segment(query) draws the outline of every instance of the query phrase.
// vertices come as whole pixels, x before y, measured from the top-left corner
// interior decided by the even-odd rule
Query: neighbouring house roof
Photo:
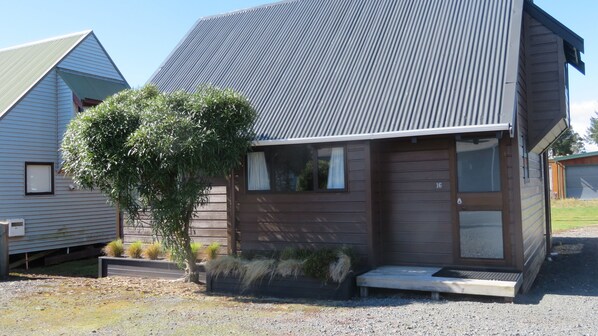
[[[489,131],[509,130],[514,122],[516,80],[524,0],[413,1],[409,0],[291,0],[217,16],[200,19],[156,72],[149,81],[165,91],[185,90],[192,91],[204,83],[233,88],[248,97],[259,115],[255,128],[257,134],[256,145],[301,142],[311,142]]]
[[[77,33],[0,50],[0,118],[11,108],[38,82],[57,64],[81,41],[92,31],[86,31]]]
[[[565,156],[555,157],[554,156],[553,160],[559,162],[575,159],[584,158],[589,157],[598,156],[598,151],[594,151],[594,152],[583,153]]]
[[[0,50],[0,119],[16,104],[75,48],[89,35],[93,35],[92,30],[86,31],[21,45]],[[99,93],[113,92],[115,86],[106,82],[110,80],[94,78],[90,75],[89,79],[85,80],[75,74],[61,75],[62,77],[65,81],[74,92],[91,92],[97,96],[91,99],[103,100],[107,95],[97,99]],[[93,90],[88,85],[99,85],[99,89]],[[121,81],[122,86],[129,87],[125,81]]]
[[[90,99],[98,101],[102,101],[107,97],[121,91],[129,88],[126,82],[107,78],[103,78],[86,74],[81,74],[76,72],[63,69],[58,69],[58,74],[72,90],[77,97],[82,100],[85,99]]]

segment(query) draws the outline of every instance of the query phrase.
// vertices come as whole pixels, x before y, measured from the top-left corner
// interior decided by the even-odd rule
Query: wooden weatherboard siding
[[[522,39],[518,83],[517,128],[515,138],[517,157],[513,158],[517,165],[518,170],[514,175],[519,176],[520,202],[521,239],[522,249],[520,256],[523,267],[523,280],[522,291],[526,292],[531,286],[540,269],[546,254],[546,217],[546,203],[544,189],[544,182],[543,165],[541,153],[528,152],[532,148],[524,146],[524,139],[530,140],[530,134],[537,131],[542,122],[537,113],[546,111],[546,118],[557,119],[565,113],[559,99],[561,92],[560,84],[564,85],[564,81],[560,76],[556,65],[559,51],[556,35],[550,37],[545,34],[547,29],[529,18],[525,19]],[[527,164],[529,173],[524,172]],[[563,67],[565,63],[561,62],[559,67]],[[527,161],[524,159],[527,151]]]
[[[216,242],[221,244],[220,254],[225,254],[227,250],[227,183],[222,179],[216,179],[212,181],[212,188],[209,194],[209,199],[208,203],[196,209],[191,225],[191,237],[193,241],[204,245]],[[151,229],[148,223],[138,223],[131,225],[125,221],[123,230],[124,232],[124,243],[129,244],[136,241],[141,241],[144,243],[150,243],[154,241]]]
[[[106,198],[97,191],[71,190],[72,180],[59,172],[61,167],[59,148],[66,126],[74,115],[72,92],[53,69],[42,79],[0,120],[0,220],[24,218],[26,230],[24,237],[14,237],[10,239],[10,253],[13,254],[108,242],[116,237],[116,210],[107,204]],[[117,79],[123,80],[95,38],[89,37],[59,64],[62,68],[80,71],[95,76],[106,76]],[[53,195],[25,196],[25,162],[53,162],[55,186]],[[93,68],[87,65],[92,58]]]
[[[452,213],[449,150],[449,139],[440,139],[430,140],[418,139],[417,143],[413,143],[409,140],[386,141],[379,144],[376,151],[376,200],[375,204],[377,224],[379,234],[377,239],[381,246],[381,262],[386,265],[448,265],[453,263]]]
[[[523,23],[524,27],[522,38],[525,56],[525,63],[527,110],[527,133],[530,151],[539,153],[549,146],[552,141],[557,138],[566,127],[567,109],[567,98],[565,90],[566,76],[565,70],[566,66],[562,39],[552,32],[542,24],[525,14]]]
[[[269,193],[246,192],[245,172],[241,173],[236,181],[235,213],[238,236],[237,248],[242,251],[255,250],[280,250],[290,246],[309,248],[336,247],[347,246],[353,247],[361,256],[367,257],[369,248],[368,231],[366,189],[370,184],[366,167],[368,142],[354,142],[346,145],[348,181],[348,191],[342,192]]]

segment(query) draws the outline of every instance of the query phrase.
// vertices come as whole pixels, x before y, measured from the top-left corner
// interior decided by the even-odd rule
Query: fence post
[[[7,279],[9,272],[9,250],[8,246],[9,242],[8,235],[8,223],[0,223],[0,280]]]

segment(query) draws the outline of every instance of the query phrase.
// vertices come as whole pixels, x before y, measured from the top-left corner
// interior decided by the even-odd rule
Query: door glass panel
[[[460,231],[460,251],[462,258],[491,259],[504,259],[503,243],[502,211],[459,211]]]
[[[458,187],[458,192],[500,192],[500,166],[499,143],[497,138],[483,138],[481,139],[463,139],[457,141]]]

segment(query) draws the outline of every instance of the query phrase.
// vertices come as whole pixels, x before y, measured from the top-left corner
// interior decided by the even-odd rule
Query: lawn
[[[551,209],[552,219],[552,231],[555,233],[577,228],[592,225],[598,225],[598,200],[591,200],[585,201],[570,199],[566,199],[562,200],[551,200],[552,205]]]

